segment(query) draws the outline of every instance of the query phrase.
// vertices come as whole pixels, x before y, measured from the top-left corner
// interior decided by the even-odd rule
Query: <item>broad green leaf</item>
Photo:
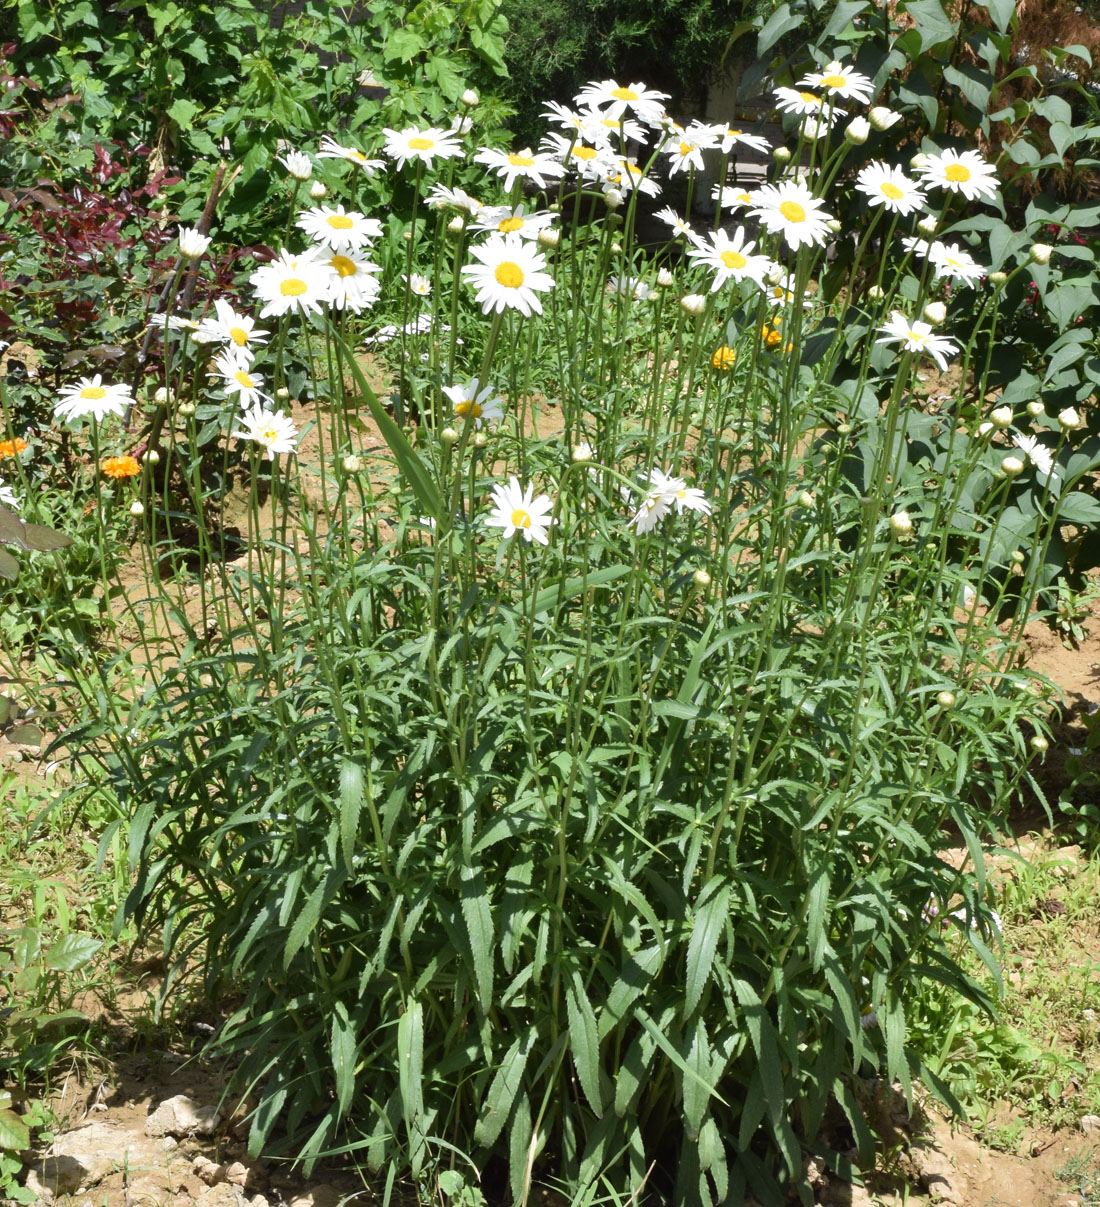
[[[854,17],[869,7],[868,0],[838,0],[829,21],[819,39],[819,44],[823,44],[835,39],[840,38]]]
[[[31,1139],[30,1130],[19,1115],[9,1108],[0,1108],[0,1155],[5,1151],[17,1153],[30,1147]]]
[[[623,1117],[633,1106],[641,1089],[648,1080],[658,1043],[648,1030],[642,1030],[635,1038],[622,1059],[615,1080],[614,1111],[619,1117]]]
[[[800,26],[804,19],[801,13],[792,13],[789,3],[782,3],[771,16],[759,31],[757,45],[757,52],[760,57],[764,57],[774,44],[786,33]]]
[[[728,915],[730,887],[717,878],[706,885],[693,912],[693,923],[687,951],[682,1019],[686,1020],[698,1005],[711,972],[718,944]]]
[[[992,18],[998,33],[1006,33],[1014,21],[1016,14],[1016,6],[1017,0],[983,0],[984,6]]]
[[[947,15],[938,0],[908,0],[899,6],[899,10],[907,12],[916,22],[917,31],[921,38],[922,50],[927,51],[935,46],[954,41],[957,28]]]
[[[54,943],[44,954],[44,963],[51,970],[61,972],[73,972],[86,964],[102,946],[102,941],[86,935],[69,934]]]
[[[597,1117],[603,1115],[603,1107],[600,1083],[599,1042],[596,1019],[579,971],[574,970],[566,984],[566,1002],[570,1039],[570,1047],[581,1088]]]

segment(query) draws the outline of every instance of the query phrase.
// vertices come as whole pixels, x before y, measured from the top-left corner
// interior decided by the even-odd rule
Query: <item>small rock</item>
[[[226,1180],[226,1172],[225,1167],[202,1155],[198,1155],[192,1160],[192,1165],[199,1178],[208,1186],[213,1186]]]
[[[248,1202],[247,1207],[270,1207],[268,1200],[263,1194],[256,1194]]]
[[[250,1168],[240,1161],[234,1161],[224,1167],[224,1175],[227,1182],[243,1187],[246,1187],[250,1181],[254,1181],[253,1172]]]
[[[339,1207],[343,1197],[336,1188],[328,1184],[320,1184],[307,1193],[295,1197],[289,1202],[289,1207]]]
[[[25,1179],[25,1188],[35,1196],[38,1203],[45,1204],[52,1204],[55,1195],[52,1190],[41,1182],[36,1169],[32,1168],[28,1172]]]
[[[144,1126],[146,1135],[157,1137],[167,1135],[182,1137],[213,1134],[220,1122],[216,1106],[200,1106],[187,1096],[180,1094],[164,1101],[149,1115]]]
[[[1100,1130],[1100,1116],[1093,1114],[1086,1114],[1080,1118],[1078,1125],[1081,1132],[1086,1135],[1090,1135],[1094,1134]]]

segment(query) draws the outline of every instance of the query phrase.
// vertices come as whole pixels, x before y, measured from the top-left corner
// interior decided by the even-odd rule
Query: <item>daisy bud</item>
[[[1027,405],[1027,411],[1030,417],[1037,418],[1045,413],[1045,407],[1044,403],[1038,400],[1034,400]]]
[[[953,692],[945,690],[938,693],[936,697],[937,703],[944,709],[950,708],[955,704],[956,698]]]
[[[844,136],[846,141],[854,145],[861,145],[867,141],[871,129],[869,121],[860,115],[851,120],[845,130]]]
[[[183,402],[179,404],[178,411],[181,415],[188,416],[193,415],[196,410],[195,404],[188,402]]]
[[[1000,468],[1005,477],[1014,478],[1023,472],[1025,467],[1024,463],[1021,459],[1014,456],[1006,456],[1001,463]]]
[[[851,425],[845,422],[837,424],[836,431],[838,435],[846,435],[851,433],[852,429]]]
[[[998,288],[1006,283],[1007,279],[1007,274],[1002,271],[995,271],[988,274],[988,279],[991,285]]]
[[[910,159],[910,166],[912,170],[917,170],[927,165],[929,161],[928,157],[924,152],[919,152]]]
[[[557,248],[560,243],[561,235],[560,230],[553,228],[545,228],[539,231],[537,239],[539,245],[551,249]]]
[[[475,90],[469,89],[465,89],[459,98],[462,104],[468,108],[476,107],[479,103],[479,97]]]
[[[667,268],[662,268],[658,271],[657,280],[657,285],[661,288],[670,288],[674,286],[675,280],[672,273]]]
[[[475,448],[480,449],[485,448],[488,442],[488,435],[484,430],[475,431],[472,441]]]
[[[623,205],[624,199],[622,192],[615,188],[610,188],[605,191],[603,195],[603,199],[606,206],[611,210],[615,210],[619,208]]]
[[[1067,432],[1076,429],[1082,425],[1081,417],[1077,411],[1073,408],[1066,408],[1058,414],[1058,421],[1063,430]]]
[[[357,455],[354,454],[344,455],[341,462],[342,468],[346,473],[351,474],[359,472],[362,467],[362,459]]]
[[[455,216],[447,223],[447,231],[453,235],[461,234],[465,229],[465,220],[460,216]]]
[[[130,504],[129,511],[132,516],[138,517],[144,514],[145,507],[139,500],[135,500]]]
[[[314,181],[310,187],[310,198],[316,201],[322,200],[327,194],[327,187],[320,181]]]
[[[782,265],[774,264],[769,269],[765,277],[766,283],[773,287],[779,287],[786,281],[786,273]]]
[[[829,219],[826,224],[827,228],[834,234],[838,234],[842,231],[843,226],[839,219]]]
[[[401,236],[401,238],[406,242],[411,242],[413,237],[412,230],[403,230]]]
[[[308,156],[298,150],[291,150],[279,159],[291,177],[302,182],[309,180],[312,174],[313,166]]]
[[[1013,410],[1010,406],[1005,405],[995,408],[990,414],[990,421],[997,430],[1002,430],[1011,426],[1014,418]]]
[[[693,581],[697,587],[704,589],[711,584],[712,579],[709,573],[703,569],[697,569],[693,575]]]
[[[1032,738],[1030,743],[1032,750],[1038,753],[1044,753],[1048,750],[1049,746],[1048,740],[1042,735],[1037,735]]]
[[[1014,550],[1010,556],[1010,560],[1016,565],[1023,565],[1025,561],[1025,554],[1020,550]]]
[[[904,539],[908,537],[912,534],[913,528],[912,520],[907,512],[903,510],[894,513],[890,518],[889,524],[893,534],[900,539]]]
[[[154,402],[159,405],[165,405],[168,401],[170,396],[167,388],[162,386],[157,389],[154,394]]]
[[[936,233],[937,225],[937,219],[933,216],[927,216],[919,221],[917,225],[919,231],[927,236],[931,236]]]
[[[929,302],[924,308],[923,313],[924,320],[933,325],[938,325],[943,323],[946,319],[947,309],[945,303],[938,301]]]
[[[572,447],[571,452],[571,458],[574,463],[585,463],[594,460],[594,452],[590,444],[586,441],[582,441]]]
[[[212,241],[210,237],[204,235],[195,228],[188,228],[180,227],[178,236],[180,254],[184,259],[191,260],[199,259],[204,255]]]
[[[779,146],[772,150],[773,159],[779,164],[785,164],[789,162],[792,157],[792,153],[787,147]]]
[[[870,123],[874,130],[881,132],[888,129],[901,119],[901,115],[884,106],[875,106],[870,109],[868,116]]]
[[[459,433],[452,427],[447,427],[442,430],[440,434],[441,442],[446,446],[453,446],[459,439]]]
[[[289,399],[290,393],[288,387],[279,387],[275,392],[275,397],[281,401]]]
[[[868,290],[868,298],[873,301],[878,302],[884,300],[885,296],[885,292],[883,288],[877,284],[872,286]]]
[[[1029,257],[1032,262],[1038,265],[1045,265],[1049,264],[1054,248],[1050,245],[1041,243],[1037,243],[1032,245],[1029,251]]]
[[[703,295],[695,294],[689,294],[681,298],[680,303],[681,307],[690,315],[697,317],[703,313],[706,305],[706,299]]]
[[[976,435],[983,438],[988,436],[995,430],[992,422],[989,421],[985,421],[980,424],[976,430]]]
[[[160,460],[159,452],[155,449],[148,449],[143,457],[143,461],[147,464],[154,466],[158,464]]]
[[[611,245],[611,252],[614,254],[621,254],[623,249],[621,243],[616,242]]]
[[[809,509],[815,505],[815,499],[813,494],[807,491],[802,491],[798,497],[798,501],[802,507]]]

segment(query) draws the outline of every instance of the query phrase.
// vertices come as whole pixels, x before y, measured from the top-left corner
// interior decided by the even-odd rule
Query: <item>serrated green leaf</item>
[[[341,850],[345,866],[350,875],[353,870],[353,860],[359,825],[359,818],[364,796],[364,777],[362,768],[353,760],[345,759],[341,767],[340,782],[340,828]]]
[[[604,1113],[600,1085],[599,1041],[595,1015],[585,989],[580,973],[575,969],[566,984],[566,1002],[570,1041],[570,1047],[581,1088],[595,1114],[599,1117]]]
[[[343,1001],[337,998],[332,1004],[332,1015],[330,1052],[335,1081],[336,1100],[341,1115],[346,1114],[354,1098],[357,1052],[355,1030]]]
[[[424,1037],[423,1008],[418,999],[411,999],[397,1023],[399,1087],[402,1114],[411,1146],[414,1136],[419,1134],[420,1118],[423,1112],[423,1069]]]
[[[486,1147],[493,1145],[505,1126],[521,1086],[526,1063],[536,1036],[536,1028],[530,1024],[515,1040],[508,1050],[494,1076],[486,1096],[483,1109],[475,1127],[475,1141]]]
[[[692,932],[688,944],[682,1017],[685,1021],[697,1007],[711,973],[718,944],[728,915],[730,887],[717,878],[707,883],[693,912]]]
[[[102,941],[87,935],[69,934],[54,943],[44,954],[44,964],[51,970],[61,972],[72,972],[85,965],[102,948]]]
[[[480,867],[464,867],[461,871],[462,884],[461,897],[461,909],[469,941],[476,985],[482,1008],[487,1012],[493,1003],[494,961],[494,927],[485,877]]]

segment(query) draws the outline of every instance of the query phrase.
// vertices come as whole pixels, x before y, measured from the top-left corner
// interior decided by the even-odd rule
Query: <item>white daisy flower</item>
[[[616,118],[597,110],[588,110],[582,116],[583,124],[582,133],[587,140],[595,145],[607,146],[614,152],[618,152],[629,141],[644,143],[648,136],[646,129],[638,122],[629,118]]]
[[[670,226],[675,237],[684,237],[694,244],[701,247],[702,241],[694,231],[689,222],[677,214],[670,206],[666,206],[654,213],[654,217]]]
[[[17,510],[20,505],[20,501],[10,486],[4,484],[3,479],[0,479],[0,503],[13,510]]]
[[[1055,468],[1054,456],[1051,450],[1040,442],[1036,437],[1019,433],[1013,433],[1013,443],[1016,448],[1023,452],[1042,478],[1047,479],[1046,483],[1049,487],[1051,480],[1058,481],[1060,476]]]
[[[196,228],[179,227],[178,232],[179,248],[180,254],[184,259],[193,260],[201,258],[206,252],[212,241],[210,237],[203,234]]]
[[[721,210],[734,210],[752,204],[754,200],[753,193],[740,186],[735,186],[717,184],[712,187],[711,196]]]
[[[645,301],[651,296],[650,286],[642,279],[626,275],[612,275],[608,280],[608,290],[613,294],[636,301]]]
[[[806,116],[801,119],[800,129],[805,138],[815,141],[828,135],[836,121],[836,114],[831,112],[820,116]]]
[[[485,148],[478,151],[473,157],[475,161],[486,165],[498,176],[502,178],[505,189],[510,191],[518,178],[530,180],[544,190],[547,186],[547,178],[561,176],[561,165],[550,154],[543,152],[532,152],[530,148],[510,153],[490,148]]]
[[[412,273],[407,276],[403,273],[401,279],[405,282],[410,292],[415,295],[421,297],[429,297],[432,291],[432,284],[430,278],[418,273]]]
[[[735,146],[745,146],[762,153],[770,153],[771,148],[767,140],[760,136],[746,133],[739,129],[727,127],[720,134],[720,148],[723,154],[728,154]]]
[[[259,405],[255,405],[240,418],[245,427],[233,433],[234,438],[251,440],[261,445],[266,460],[273,460],[277,453],[294,453],[296,449],[297,430],[292,420],[281,410],[273,411],[265,409]]]
[[[885,334],[875,342],[882,344],[900,342],[904,350],[931,355],[940,367],[945,370],[947,366],[947,356],[956,354],[958,347],[950,340],[945,337],[935,335],[931,324],[916,319],[912,323],[899,311],[894,310],[886,324],[878,329]]]
[[[956,244],[946,244],[939,241],[935,241],[930,244],[927,254],[932,264],[936,277],[954,277],[964,280],[967,284],[971,284],[987,271],[972,258],[969,253]]]
[[[590,113],[582,113],[558,102],[550,101],[541,115],[552,123],[569,132],[583,134]]]
[[[670,95],[646,88],[643,83],[632,83],[629,87],[621,86],[613,78],[604,81],[588,83],[574,98],[578,105],[603,109],[610,118],[621,118],[628,110],[648,125],[657,125],[664,111],[664,103]]]
[[[832,220],[832,215],[822,209],[822,204],[802,181],[787,180],[775,185],[764,185],[756,191],[753,198],[755,207],[750,214],[762,222],[766,229],[774,233],[781,233],[786,243],[795,251],[801,246],[823,246],[829,235],[828,223]]]
[[[660,149],[670,157],[669,172],[670,177],[681,171],[687,171],[690,167],[700,171],[704,171],[705,165],[702,155],[703,147],[701,143],[690,141],[685,133],[684,137],[671,139]]]
[[[278,161],[284,166],[291,177],[301,182],[309,180],[312,174],[313,168],[312,162],[308,156],[302,152],[293,149],[278,157]]]
[[[358,149],[341,145],[325,134],[321,139],[318,158],[340,158],[356,164],[368,175],[373,175],[379,170],[386,166],[383,160],[371,159]]]
[[[477,288],[476,301],[483,306],[483,313],[500,312],[507,308],[515,308],[525,315],[543,312],[537,294],[553,288],[554,280],[546,271],[545,257],[514,234],[501,236],[492,234],[483,244],[471,247],[471,254],[481,263],[464,266],[460,272]]]
[[[464,384],[455,384],[443,388],[443,392],[451,401],[454,416],[472,422],[475,428],[479,428],[485,423],[499,423],[503,418],[502,398],[498,396],[494,397],[491,387],[481,387],[478,378],[474,378]]]
[[[651,531],[674,505],[679,514],[688,509],[709,516],[713,506],[700,489],[688,487],[683,479],[666,475],[662,470],[654,468],[649,473],[650,488],[645,495],[640,506],[630,522],[639,534]]]
[[[917,209],[924,203],[925,197],[919,185],[905,176],[901,169],[881,161],[874,161],[858,173],[855,187],[869,198],[871,206],[882,205],[887,211],[905,215]]]
[[[458,209],[472,215],[476,215],[484,208],[484,204],[461,188],[451,188],[441,185],[436,185],[428,192],[428,201],[432,208],[441,209],[450,207]]]
[[[368,260],[350,253],[335,252],[326,258],[332,273],[329,284],[329,303],[339,310],[348,310],[358,313],[374,304],[381,291],[381,286],[372,274],[380,272],[380,266]]]
[[[255,320],[248,316],[237,312],[229,302],[223,299],[215,299],[214,304],[215,316],[207,315],[199,324],[197,334],[199,342],[227,344],[240,356],[250,360],[254,355],[253,346],[265,343],[269,331],[255,327]]]
[[[642,195],[659,196],[661,189],[658,182],[648,177],[643,169],[639,167],[635,161],[617,155],[616,160],[617,170],[612,171],[605,179],[605,183],[612,185],[625,194],[636,188]]]
[[[594,147],[578,139],[574,140],[550,131],[544,138],[540,148],[556,158],[558,162],[578,172],[583,178],[602,180],[615,171],[617,167],[615,160],[607,149]]]
[[[774,90],[777,98],[776,108],[783,112],[788,112],[803,116],[824,117],[827,104],[826,99],[814,93],[786,87],[779,87]]]
[[[249,278],[249,282],[264,305],[258,317],[280,316],[296,310],[318,313],[328,298],[332,270],[328,264],[319,259],[315,249],[295,255],[283,248],[277,259],[258,268]]]
[[[296,225],[315,241],[337,251],[360,250],[382,234],[383,227],[380,221],[354,211],[345,212],[341,203],[334,209],[324,206],[313,208],[299,214]]]
[[[104,385],[101,375],[97,374],[91,378],[82,378],[76,383],[62,387],[54,410],[55,418],[68,422],[89,416],[99,422],[110,415],[121,415],[134,401],[130,388],[127,384]]]
[[[516,234],[522,239],[537,240],[540,231],[550,227],[557,217],[549,211],[541,211],[528,214],[522,205],[515,208],[508,206],[486,206],[482,208],[471,225],[472,230],[479,232],[495,232],[503,235]]]
[[[872,82],[870,78],[854,70],[854,68],[835,60],[826,65],[822,72],[809,73],[798,82],[800,86],[823,89],[831,96],[857,101],[862,104],[869,104],[872,94]]]
[[[494,509],[485,521],[488,526],[502,527],[504,539],[520,531],[527,542],[535,541],[547,546],[553,502],[547,495],[535,496],[533,485],[522,489],[517,478],[512,476],[507,485],[499,484],[493,487],[492,494]]]
[[[771,267],[771,261],[765,256],[753,253],[755,242],[745,243],[745,231],[739,227],[732,238],[721,229],[709,233],[710,246],[696,245],[688,250],[688,257],[715,270],[715,276],[711,286],[711,292],[716,292],[731,278],[738,282],[748,279],[761,286],[765,275]]]
[[[264,396],[262,390],[263,378],[250,369],[248,360],[238,355],[234,349],[226,349],[214,359],[215,376],[220,377],[227,395],[236,395],[241,406],[247,408],[259,403]]]
[[[941,153],[925,155],[925,160],[917,169],[926,185],[961,193],[967,200],[976,200],[984,196],[994,197],[997,192],[995,169],[974,150],[957,151],[949,149]]]
[[[384,127],[383,133],[385,137],[383,152],[394,161],[400,170],[408,160],[418,160],[427,167],[432,167],[436,159],[456,158],[462,154],[462,149],[452,133],[442,129],[430,127],[422,130],[413,125],[399,131]]]

